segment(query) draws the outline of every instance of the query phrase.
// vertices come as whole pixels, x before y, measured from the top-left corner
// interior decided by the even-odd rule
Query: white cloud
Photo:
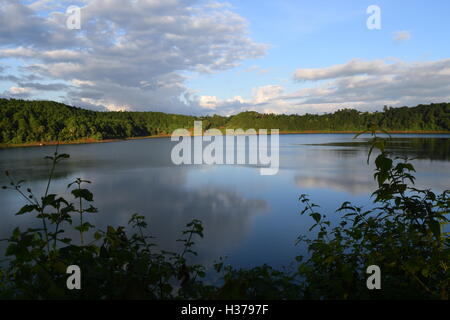
[[[2,97],[3,96],[11,98],[27,98],[29,97],[31,93],[31,89],[30,88],[26,88],[15,86],[13,86],[6,90],[2,93]]]
[[[19,82],[19,84],[21,88],[25,88],[33,90],[44,91],[60,91],[69,88],[69,86],[63,83],[49,83],[43,84],[45,83],[27,82]]]
[[[242,72],[247,73],[251,73],[253,72],[257,74],[262,75],[268,73],[269,70],[268,69],[264,69],[261,67],[257,65],[253,65],[243,70],[238,72],[238,73]]]
[[[210,109],[214,109],[217,107],[218,103],[218,98],[215,96],[201,96],[199,100],[199,105],[203,108]]]
[[[398,66],[390,64],[392,65],[387,64],[382,60],[380,59],[372,61],[364,61],[360,59],[353,59],[346,63],[324,68],[310,69],[297,69],[294,74],[294,79],[299,81],[302,80],[320,80],[337,78],[341,77],[370,74],[380,74],[385,73]]]
[[[283,91],[283,87],[278,85],[268,85],[256,89],[253,93],[253,102],[256,103],[260,103],[269,101],[275,98],[280,96],[280,95]]]
[[[223,100],[215,96],[201,96],[197,98],[200,106],[206,109],[210,109],[211,113],[216,113],[225,115],[229,115],[244,111],[253,110],[268,113],[279,113],[275,110],[286,103],[278,100],[278,99],[282,94],[284,90],[282,86],[276,85],[267,85],[252,89],[252,99],[245,99],[240,96],[236,96],[230,99],[225,99]],[[276,105],[276,109],[272,108]]]
[[[269,85],[254,89],[252,99],[233,104],[228,101],[222,101],[216,98],[216,110],[222,110],[227,114],[247,110],[253,110],[261,112],[286,113],[314,113],[331,112],[343,108],[355,108],[362,111],[371,111],[380,110],[385,105],[396,107],[407,105],[412,106],[423,103],[441,102],[450,101],[450,59],[445,59],[427,62],[408,63],[398,60],[389,59],[383,60],[363,61],[354,59],[346,63],[323,68],[296,70],[294,79],[313,80],[324,80],[319,82],[309,82],[311,86],[288,92],[280,85]]]
[[[381,60],[377,60],[365,62],[359,61],[356,65],[353,60],[345,64],[321,69],[315,69],[312,78],[328,79],[329,80],[312,88],[302,89],[283,97],[292,101],[296,108],[300,109],[313,107],[328,111],[341,107],[354,107],[363,110],[372,110],[379,109],[384,105],[400,106],[405,105],[414,105],[422,103],[440,102],[450,100],[450,59],[443,59],[438,61],[410,63],[403,62],[398,60],[392,63]]]
[[[16,87],[14,86],[9,89],[9,91],[10,93],[15,95],[27,93],[29,90],[25,88],[20,87]]]
[[[95,84],[94,82],[86,80],[72,79],[71,82],[73,85],[78,86],[94,86]]]
[[[411,33],[408,31],[398,31],[394,33],[394,41],[398,43],[404,42],[410,40],[411,38]]]
[[[229,6],[215,1],[179,0],[138,0],[132,1],[112,0],[56,1],[34,1],[30,4],[14,0],[0,0],[0,58],[13,58],[22,60],[22,70],[49,80],[65,81],[74,84],[65,94],[67,102],[83,106],[103,104],[110,109],[126,107],[131,109],[189,113],[201,110],[193,101],[182,101],[181,96],[189,97],[189,90],[184,84],[184,71],[215,73],[235,67],[248,58],[256,58],[265,54],[266,46],[252,41],[247,34],[247,21],[231,10]],[[65,7],[74,4],[82,6],[82,22],[80,31],[66,29]],[[51,10],[48,14],[36,10]]]

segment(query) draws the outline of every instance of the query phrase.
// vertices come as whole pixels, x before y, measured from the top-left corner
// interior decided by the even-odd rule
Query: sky
[[[0,97],[53,100],[93,110],[121,110],[158,111],[197,115],[217,114],[229,115],[248,110],[267,113],[299,114],[332,112],[345,107],[363,111],[381,110],[384,105],[397,107],[450,101],[450,18],[450,1],[446,0],[348,0],[344,1],[260,0],[231,1],[193,0],[0,0]]]

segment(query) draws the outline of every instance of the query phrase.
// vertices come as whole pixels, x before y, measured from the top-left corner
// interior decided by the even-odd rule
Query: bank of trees
[[[22,143],[40,141],[70,141],[88,138],[100,140],[107,139],[146,136],[170,133],[175,129],[181,127],[191,127],[195,117],[181,115],[167,114],[159,112],[101,112],[72,107],[60,103],[49,101],[32,101],[0,99],[0,143]]]
[[[313,130],[336,131],[357,131],[362,130],[370,123],[374,123],[388,130],[410,131],[450,131],[450,103],[433,104],[414,107],[391,108],[385,107],[383,111],[371,113],[358,111],[350,109],[343,109],[330,114],[283,115],[265,114],[249,111],[229,117],[217,116],[197,117],[156,112],[101,112],[82,109],[51,101],[30,101],[11,99],[0,99],[0,143],[9,144],[17,144],[31,142],[64,141],[71,141],[83,139],[94,139],[98,140],[168,134],[177,128],[193,128],[193,120],[203,120],[203,128],[265,128],[269,129],[277,128],[281,131],[296,131]]]
[[[230,118],[227,124],[228,127],[239,128],[277,128],[283,131],[324,130],[325,131],[357,131],[364,130],[370,122],[380,127],[392,131],[450,131],[450,103],[441,103],[439,104],[421,105],[414,107],[408,107],[394,108],[384,107],[383,112],[362,112],[352,109],[342,109],[332,113],[319,115],[315,114],[297,115],[290,115],[260,114],[252,111],[244,112]]]

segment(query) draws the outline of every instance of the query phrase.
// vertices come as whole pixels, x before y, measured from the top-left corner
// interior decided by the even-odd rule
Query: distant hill
[[[24,143],[57,141],[66,142],[85,139],[91,139],[98,140],[139,137],[169,134],[177,128],[193,128],[193,120],[203,120],[203,128],[254,128],[279,129],[283,132],[320,131],[360,131],[365,129],[368,123],[375,123],[386,130],[395,131],[450,131],[450,103],[442,103],[412,107],[390,108],[385,107],[382,112],[361,112],[351,109],[343,109],[330,114],[316,115],[311,114],[301,115],[285,115],[263,114],[251,111],[242,113],[229,117],[218,116],[198,117],[157,112],[101,112],[82,109],[51,101],[31,101],[11,99],[0,99],[0,144],[20,144]]]

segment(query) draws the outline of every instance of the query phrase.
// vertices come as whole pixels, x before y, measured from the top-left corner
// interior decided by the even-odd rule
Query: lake
[[[259,167],[247,165],[194,165],[174,166],[171,161],[171,151],[176,142],[171,142],[169,138],[160,138],[92,144],[60,146],[59,153],[68,153],[71,157],[58,166],[50,192],[68,196],[67,185],[78,177],[93,181],[89,188],[94,194],[94,204],[100,211],[88,218],[93,224],[104,229],[107,225],[126,225],[132,213],[139,213],[147,217],[151,232],[160,248],[171,250],[178,250],[177,240],[184,225],[194,218],[202,220],[205,230],[205,237],[198,242],[196,247],[200,255],[195,260],[210,266],[218,257],[227,256],[227,262],[235,266],[250,267],[266,263],[276,267],[289,264],[295,256],[304,253],[304,247],[295,246],[295,239],[302,234],[307,234],[311,223],[311,217],[299,215],[302,207],[298,200],[300,194],[309,194],[312,201],[320,205],[322,213],[327,213],[336,221],[340,216],[334,212],[344,200],[359,205],[370,206],[370,195],[376,186],[373,177],[373,166],[366,163],[368,150],[367,135],[353,140],[353,134],[293,134],[280,136],[280,169],[277,175],[269,176],[260,175]],[[450,188],[450,135],[393,135],[390,149],[394,154],[418,158],[412,162],[416,168],[417,186],[431,188],[437,192]],[[0,150],[0,171],[8,170],[18,180],[25,179],[34,193],[40,195],[44,192],[50,167],[49,161],[42,159],[54,152],[55,146],[4,149]],[[24,203],[12,190],[0,190],[1,217],[0,238],[8,237],[15,226],[27,227],[33,224],[33,220],[26,216],[13,216]],[[3,174],[0,178],[0,186],[8,183]]]

